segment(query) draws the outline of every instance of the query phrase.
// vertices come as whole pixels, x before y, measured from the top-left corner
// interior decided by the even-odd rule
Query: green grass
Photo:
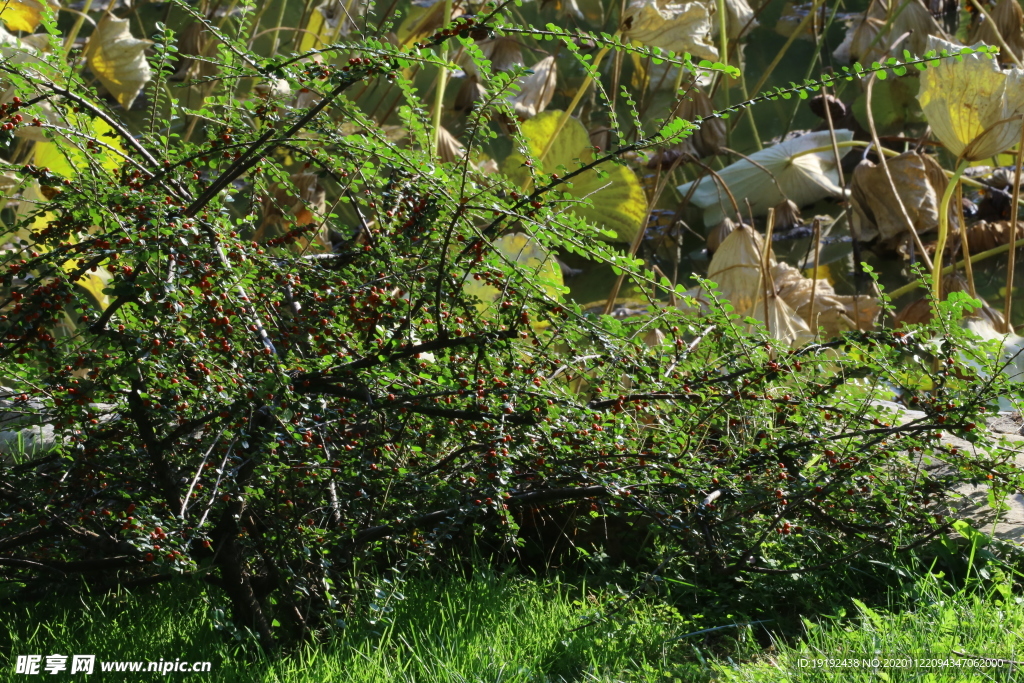
[[[625,681],[706,680],[711,668],[694,659],[685,635],[685,624],[674,611],[645,601],[631,602],[612,620],[571,632],[615,598],[611,593],[515,577],[481,574],[472,579],[442,583],[420,578],[406,582],[398,595],[380,600],[364,613],[382,618],[375,623],[368,619],[352,619],[330,642],[278,661],[253,661],[222,631],[217,630],[202,594],[184,587],[168,590],[162,599],[154,594],[121,594],[76,601],[49,599],[39,606],[6,609],[7,636],[0,635],[0,680],[30,681],[30,677],[13,675],[16,654],[96,654],[97,661],[182,660],[212,662],[211,674],[191,674],[205,681],[257,681],[446,682]],[[97,679],[121,680],[126,674],[100,674]]]
[[[1024,605],[1008,589],[950,592],[947,583],[927,574],[892,599],[890,609],[872,609],[858,601],[856,615],[805,620],[806,636],[795,644],[776,641],[767,650],[758,646],[749,627],[728,628],[713,634],[729,636],[716,644],[717,658],[708,655],[703,638],[678,612],[649,599],[630,602],[608,620],[572,631],[615,603],[615,591],[483,572],[470,579],[412,579],[395,588],[387,584],[329,642],[277,660],[259,659],[215,624],[218,619],[201,589],[188,585],[162,587],[160,593],[114,594],[71,599],[51,597],[32,606],[0,607],[0,680],[26,681],[35,679],[13,674],[17,654],[96,654],[98,661],[184,660],[213,662],[210,674],[96,673],[91,680],[188,679],[208,681],[357,682],[539,682],[572,681],[771,683],[835,681],[950,683],[1024,680],[1024,668],[1011,662],[997,668],[923,666],[913,661],[961,659],[955,652],[1024,662]],[[800,660],[845,659],[911,660],[907,667],[811,668]],[[48,679],[77,680],[79,676],[44,676]]]
[[[811,683],[838,681],[853,683],[884,681],[894,683],[959,683],[969,681],[1023,681],[1024,674],[1024,598],[1013,595],[1007,586],[999,589],[947,592],[947,585],[930,574],[921,578],[887,610],[874,610],[859,602],[855,618],[805,622],[807,634],[798,644],[780,644],[754,660],[737,665],[733,662],[716,664],[716,680],[732,683]],[[998,666],[970,667],[985,658],[1005,660]],[[814,662],[833,659],[824,668],[814,668]],[[846,659],[846,667],[837,666],[834,661]]]

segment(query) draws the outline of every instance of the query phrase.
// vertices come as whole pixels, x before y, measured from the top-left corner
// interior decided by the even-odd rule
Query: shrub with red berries
[[[481,145],[515,117],[506,97],[513,78],[490,73],[476,44],[499,25],[491,15],[459,19],[416,46],[397,47],[367,37],[358,54],[347,44],[309,54],[233,62],[232,79],[286,81],[288,94],[227,90],[191,113],[170,102],[174,119],[201,126],[201,133],[162,136],[171,115],[143,132],[77,80],[49,88],[34,70],[10,76],[21,95],[0,111],[12,128],[47,121],[42,105],[65,115],[61,135],[47,140],[68,162],[61,170],[19,165],[17,183],[39,190],[38,205],[2,227],[0,259],[0,357],[2,410],[53,430],[53,446],[0,457],[0,578],[28,589],[56,582],[137,585],[197,574],[221,590],[237,626],[257,632],[266,647],[319,634],[348,609],[336,587],[380,562],[434,561],[471,521],[486,524],[512,548],[529,510],[579,508],[641,524],[677,550],[661,566],[695,587],[731,581],[738,592],[761,576],[845,562],[853,554],[909,548],[943,532],[945,483],[919,466],[925,454],[1007,488],[1020,484],[1013,462],[978,451],[951,453],[936,438],[946,430],[984,446],[981,412],[1010,391],[995,372],[986,380],[956,352],[973,348],[950,322],[964,306],[949,302],[918,340],[944,334],[947,345],[916,348],[883,330],[793,350],[760,333],[741,335],[724,305],[697,315],[671,306],[660,282],[565,206],[562,193],[585,165],[516,185],[478,162]],[[498,248],[504,237],[517,236],[548,254],[572,250],[655,286],[650,315],[623,319],[584,311],[536,266]],[[442,161],[407,70],[440,63],[432,48],[459,42],[497,96],[480,103],[465,120],[466,157]],[[404,100],[393,112],[405,134],[391,136],[357,94],[392,79]],[[680,121],[592,158],[596,169],[688,130]],[[870,398],[899,395],[927,417],[893,425]],[[251,54],[245,39],[220,55]],[[651,329],[662,329],[665,342],[643,343]],[[512,143],[527,148],[512,124]]]

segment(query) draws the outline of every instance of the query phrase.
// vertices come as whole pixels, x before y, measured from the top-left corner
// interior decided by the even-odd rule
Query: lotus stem
[[[717,9],[719,24],[720,51],[722,62],[727,66],[729,62],[728,45],[728,34],[726,5],[725,0],[717,0]],[[718,79],[722,86],[722,91],[725,108],[730,107],[730,101],[728,83],[724,82],[726,77],[724,72],[719,72]],[[726,125],[726,145],[731,147],[731,127]]]
[[[558,135],[564,127],[572,113],[581,100],[593,81],[592,75],[588,74],[559,120],[554,132],[546,144],[538,159],[542,164]],[[596,70],[600,65],[603,59],[611,49],[606,46],[596,54],[593,64],[593,69]]]
[[[72,27],[66,38],[63,46],[64,50],[64,56],[66,60],[74,46],[75,41],[93,4],[93,0],[86,0],[81,12],[77,16],[75,22]]]
[[[972,263],[970,257],[970,250],[966,230],[966,220],[963,208],[962,184],[957,182],[956,198],[957,196],[957,213],[960,227],[961,247],[961,251],[964,257],[964,263],[965,271],[968,283],[968,289],[970,294],[973,298],[977,298],[977,294],[974,281]]]
[[[1010,244],[1016,241],[1019,209],[1018,205],[1022,166],[1024,160],[1024,126],[1022,128],[1015,161],[1014,176],[1014,182],[1011,205],[1010,230]],[[1015,267],[1015,255],[1016,249],[1009,249],[1008,254],[1007,273],[1005,285],[1005,295],[1004,314],[1006,325],[1005,333],[1013,332],[1012,313],[1013,286]]]
[[[935,254],[935,263],[941,266],[947,240],[949,225],[949,204],[954,193],[959,184],[960,178],[969,165],[969,160],[963,159],[959,163],[954,175],[950,179],[940,201],[938,213],[938,239]],[[941,268],[934,268],[932,278],[932,293],[935,301],[941,301],[941,289],[942,281]],[[965,226],[961,226],[962,231]]]
[[[1010,250],[1024,247],[1024,238],[1013,242],[1009,242],[980,253],[972,255],[970,258],[971,263],[973,264],[1001,254]],[[906,294],[923,285],[918,281],[914,281],[896,289],[889,293],[889,297],[894,300]],[[962,260],[953,265],[946,266],[942,270],[942,275],[951,274],[954,270],[964,267],[966,261]]]
[[[448,52],[447,41],[442,46],[441,57],[445,64],[441,65],[438,77],[432,116],[431,143],[431,157],[437,157],[439,147],[440,131],[443,109],[443,99],[446,88],[448,76],[447,62]],[[442,27],[446,28],[451,23],[452,5],[452,0],[445,0],[442,22]]]

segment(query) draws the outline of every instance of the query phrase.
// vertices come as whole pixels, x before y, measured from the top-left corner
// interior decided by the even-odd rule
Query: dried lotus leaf
[[[643,338],[643,343],[650,348],[657,348],[664,344],[666,337],[665,333],[662,330],[655,328],[648,331]]]
[[[708,279],[718,283],[718,293],[731,302],[736,312],[743,316],[756,314],[753,310],[755,302],[761,299],[765,286],[761,276],[764,244],[764,239],[758,232],[742,224],[727,236],[716,251],[709,265]]]
[[[987,10],[995,25],[984,18],[980,19],[968,42],[972,44],[978,42],[994,45],[1001,46],[1000,36],[1015,56],[1020,60],[1024,55],[1024,12],[1017,0],[999,0],[993,9]],[[1012,64],[1014,61],[1010,55],[1004,54],[1001,50],[999,58],[1002,63]]]
[[[972,254],[976,254],[1010,242],[1010,221],[1002,220],[989,222],[982,220],[968,228],[967,237],[969,249]],[[1024,239],[1024,224],[1018,222],[1016,239]]]
[[[451,163],[463,159],[466,154],[466,149],[464,145],[444,127],[439,127],[438,132],[438,155],[442,162]]]
[[[520,89],[519,93],[509,99],[517,115],[522,119],[529,119],[544,111],[554,95],[557,83],[557,69],[554,56],[550,56],[543,59],[531,67],[533,73],[520,79],[519,84]]]
[[[718,250],[722,243],[731,233],[737,229],[737,224],[726,216],[720,223],[709,231],[706,240],[707,252],[712,255]]]
[[[851,184],[851,198],[854,210],[853,227],[859,240],[868,242],[877,240],[877,246],[894,252],[907,236],[907,225],[899,206],[901,201],[917,233],[922,234],[937,229],[939,201],[948,181],[935,160],[928,156],[909,152],[887,160],[893,183],[889,181],[883,166],[863,161],[854,171]],[[898,197],[893,191],[894,183]]]
[[[748,35],[758,25],[755,12],[746,0],[724,0],[727,19],[727,36],[730,41],[735,41]],[[718,35],[719,30],[717,16],[712,31],[713,35]]]
[[[706,118],[715,112],[713,103],[703,90],[698,87],[696,83],[691,83],[685,90],[682,98],[672,116],[692,122],[704,118],[699,129],[693,132],[679,143],[667,147],[654,154],[648,164],[648,168],[670,169],[681,157],[698,159],[720,154],[726,139],[726,130],[725,121],[719,118]]]
[[[774,222],[774,230],[780,233],[786,232],[804,224],[800,209],[795,203],[787,199],[774,207],[775,224]]]
[[[184,81],[200,78],[208,78],[216,75],[218,69],[217,64],[207,58],[212,50],[212,42],[209,38],[208,28],[200,22],[192,22],[181,33],[178,46],[179,54],[183,57],[175,73],[171,76],[171,80]]]
[[[776,295],[769,295],[767,325],[768,332],[774,338],[795,348],[814,341],[814,336],[807,324],[782,298]],[[765,322],[765,308],[762,298],[755,307],[752,317],[760,321]]]
[[[894,3],[892,7],[898,14],[890,16],[890,3],[885,0],[873,0],[867,11],[848,29],[843,43],[834,51],[833,56],[842,63],[858,62],[866,64],[885,59],[895,39],[909,32],[909,36],[901,46],[914,54],[922,54],[928,49],[927,42],[929,35],[945,39],[949,37],[919,0]]]
[[[145,50],[153,41],[133,37],[129,31],[129,19],[119,19],[110,14],[105,14],[99,22],[89,39],[85,54],[89,68],[104,86],[127,111],[133,103],[151,77],[150,67],[145,57]]]
[[[501,36],[478,42],[478,46],[482,51],[485,57],[491,61],[491,68],[496,71],[509,71],[515,67],[524,65],[520,44],[516,38],[507,36]]]
[[[486,96],[487,90],[480,82],[476,75],[470,75],[463,79],[462,84],[457,92],[453,105],[454,112],[465,113],[472,111],[476,107],[477,103],[483,100]]]
[[[837,295],[828,280],[807,278],[797,268],[785,263],[777,263],[772,270],[773,279],[779,296],[813,329],[824,328],[826,336],[830,338],[838,336],[843,332],[856,329],[865,330],[872,329],[879,310],[877,300],[867,296],[845,296]],[[812,316],[812,297],[813,301],[813,321]]]
[[[927,298],[922,298],[909,303],[897,313],[894,323],[894,327],[899,328],[899,326],[930,322],[932,318],[931,304]],[[975,310],[965,318],[965,322],[975,320],[980,320],[991,325],[998,330],[1005,329],[1006,322],[1003,313],[991,307],[988,303],[981,299],[982,307]],[[957,273],[944,275],[942,285],[942,299],[947,300],[949,292],[970,292],[967,282],[961,274]]]
[[[687,53],[698,59],[719,60],[719,53],[711,41],[711,20],[709,6],[700,2],[673,4],[659,0],[643,0],[630,4],[623,17],[622,28],[623,36],[629,40],[671,51],[678,54]]]

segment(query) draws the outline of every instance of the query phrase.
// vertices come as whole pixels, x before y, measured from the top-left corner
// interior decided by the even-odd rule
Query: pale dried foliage
[[[726,238],[737,229],[737,223],[726,216],[722,221],[708,232],[706,239],[706,246],[709,253],[713,255],[719,248]]]
[[[727,19],[727,35],[730,41],[738,40],[748,35],[758,24],[755,18],[755,13],[746,0],[724,0]],[[717,15],[712,31],[715,36],[719,30]],[[717,10],[717,3],[715,9]]]
[[[949,38],[920,0],[899,1],[892,4],[884,0],[873,0],[867,11],[857,17],[847,31],[844,41],[832,55],[842,63],[858,62],[868,64],[889,57],[890,46],[899,38],[909,33],[908,37],[898,45],[899,52],[906,48],[915,54],[922,54],[928,49],[927,42],[929,36]],[[890,12],[896,12],[903,8],[890,22]]]
[[[1009,242],[1011,238],[1010,221],[1006,220],[990,221],[980,220],[976,224],[969,226],[967,233],[968,246],[972,255],[991,249]],[[1024,238],[1024,221],[1018,221],[1016,236],[1017,241]]]
[[[677,53],[688,53],[699,59],[718,60],[719,54],[711,39],[712,22],[709,7],[701,2],[674,4],[657,0],[643,0],[630,4],[623,17],[622,28],[624,37],[645,45],[657,47]]]
[[[999,0],[993,8],[987,10],[995,25],[982,17],[978,19],[970,38],[971,43],[982,42],[987,44],[1001,46],[999,35],[1001,35],[1006,44],[1018,59],[1024,58],[1024,12],[1017,0]],[[999,60],[1004,63],[1013,63],[1012,57],[1005,54],[1000,54]]]
[[[690,159],[700,159],[719,154],[726,140],[726,124],[724,120],[717,118],[703,120],[699,128],[679,143],[661,150],[652,156],[649,167],[669,168],[680,159],[684,162]],[[674,116],[691,122],[710,116],[714,111],[714,105],[703,90],[693,82],[675,109]]]
[[[98,24],[89,39],[85,54],[89,68],[113,97],[126,109],[130,109],[135,100],[151,77],[150,67],[145,57],[145,50],[153,41],[135,38],[131,35],[128,19],[119,19],[110,14],[105,14]]]
[[[480,82],[476,75],[468,75],[464,79],[456,95],[453,105],[453,109],[457,112],[463,113],[471,111],[476,107],[476,105],[486,97],[486,89]]]
[[[487,59],[491,61],[491,68],[496,71],[508,71],[518,66],[524,65],[521,48],[518,40],[512,37],[502,36],[478,42],[478,46]]]
[[[509,99],[517,115],[523,119],[531,118],[544,111],[554,95],[557,83],[557,69],[554,56],[550,56],[543,59],[531,67],[532,73],[519,80],[520,92]]]
[[[894,182],[890,183],[883,167],[864,160],[854,171],[851,183],[851,198],[853,209],[853,227],[858,239],[867,242],[876,241],[879,248],[889,251],[895,251],[910,238],[906,220],[898,207],[901,201],[914,228],[919,235],[937,229],[939,200],[948,182],[940,165],[930,156],[908,152],[887,161]]]
[[[806,277],[796,268],[781,261],[772,267],[772,277],[779,296],[789,304],[803,320],[809,323],[812,328],[823,328],[825,336],[829,338],[839,336],[842,332],[859,329],[867,330],[872,328],[879,312],[878,300],[868,296],[838,295],[829,281],[822,278],[814,279]],[[813,321],[811,308],[813,303]]]
[[[763,236],[747,226],[738,226],[723,240],[709,266],[708,278],[718,285],[716,295],[729,301],[737,314],[764,322],[767,316],[769,333],[776,339],[795,346],[815,339],[812,329],[822,328],[826,337],[834,337],[848,330],[872,328],[879,311],[878,303],[873,297],[837,295],[828,280],[807,278],[798,269],[776,260],[770,250],[765,260]],[[693,289],[687,293],[705,307],[710,303],[702,289]],[[762,275],[765,262],[768,267],[767,275]]]
[[[466,154],[466,149],[464,145],[444,127],[440,127],[437,132],[438,142],[438,155],[442,162],[451,163],[463,159]]]
[[[920,298],[904,306],[897,314],[894,321],[894,327],[930,322],[932,315],[932,309],[931,302],[926,298]],[[965,322],[973,320],[982,321],[998,330],[1005,329],[1005,318],[1002,313],[982,301],[982,308],[975,310],[972,315],[966,317]],[[943,276],[942,289],[943,299],[947,298],[950,292],[969,292],[968,284],[962,275],[957,272]]]
[[[793,201],[786,199],[774,207],[774,229],[776,233],[786,232],[804,224],[800,209]]]

